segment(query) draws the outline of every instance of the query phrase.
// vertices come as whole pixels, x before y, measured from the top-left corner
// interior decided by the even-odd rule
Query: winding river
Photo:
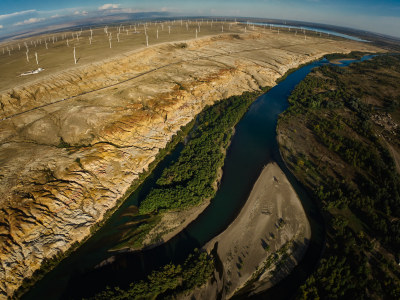
[[[169,262],[180,263],[195,247],[199,248],[226,228],[240,211],[262,169],[268,162],[276,161],[283,170],[299,196],[311,224],[312,234],[310,245],[304,258],[291,274],[277,285],[262,295],[263,298],[284,299],[289,298],[315,267],[318,261],[324,245],[324,224],[316,206],[310,199],[305,191],[288,170],[282,161],[276,139],[276,128],[278,115],[288,107],[287,99],[294,88],[313,68],[330,62],[325,59],[304,66],[293,73],[268,92],[257,99],[236,127],[236,131],[229,148],[223,169],[223,175],[218,192],[204,212],[182,232],[163,245],[141,252],[116,254],[108,251],[118,242],[118,229],[130,219],[124,215],[132,205],[137,205],[151,189],[164,168],[178,157],[183,145],[178,145],[174,151],[163,160],[139,188],[132,194],[99,231],[94,234],[87,242],[65,259],[30,290],[22,299],[53,299],[78,298],[91,295],[107,286],[119,285],[123,286],[136,279],[140,279],[153,270]],[[341,66],[346,66],[357,60],[342,61]],[[369,59],[373,56],[364,56],[360,61]]]

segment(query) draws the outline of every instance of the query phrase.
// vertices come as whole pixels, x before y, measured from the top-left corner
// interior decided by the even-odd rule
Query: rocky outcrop
[[[90,234],[90,227],[102,219],[106,211],[115,206],[118,200],[127,190],[176,132],[207,105],[224,98],[263,86],[270,86],[289,69],[318,58],[327,53],[372,49],[367,45],[351,42],[342,42],[316,38],[301,39],[293,36],[266,34],[224,35],[185,42],[188,46],[183,48],[173,43],[151,47],[101,63],[91,65],[50,76],[38,82],[8,91],[0,95],[0,192],[2,196],[0,200],[0,299],[9,296],[19,287],[23,280],[39,268],[43,260],[66,250],[75,242],[80,241]]]

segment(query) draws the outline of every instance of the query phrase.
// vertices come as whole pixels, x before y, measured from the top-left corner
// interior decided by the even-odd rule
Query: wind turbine
[[[37,65],[39,65],[38,61],[38,57],[37,52],[35,52],[35,56]]]
[[[76,53],[75,47],[74,45],[73,56],[74,56],[74,60],[75,64],[77,64]]]

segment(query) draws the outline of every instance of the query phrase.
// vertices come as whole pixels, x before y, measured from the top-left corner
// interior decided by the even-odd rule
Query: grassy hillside
[[[277,131],[281,151],[284,159],[297,178],[309,189],[323,212],[327,227],[326,248],[318,268],[301,289],[298,296],[301,299],[334,298],[376,299],[385,298],[398,299],[400,295],[400,269],[398,262],[400,251],[400,183],[399,171],[400,161],[400,131],[398,125],[400,121],[400,56],[383,55],[362,63],[353,64],[348,67],[324,66],[313,71],[295,89],[289,99],[290,107],[279,119]]]

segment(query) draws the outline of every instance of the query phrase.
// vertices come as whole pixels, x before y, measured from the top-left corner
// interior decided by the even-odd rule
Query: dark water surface
[[[65,299],[87,297],[109,286],[117,285],[122,287],[134,280],[141,279],[154,269],[170,262],[181,263],[194,248],[199,248],[226,228],[239,213],[263,167],[269,162],[276,161],[286,174],[301,200],[311,225],[312,235],[310,246],[303,260],[287,278],[261,296],[262,298],[281,299],[289,298],[315,267],[319,259],[324,242],[324,224],[317,208],[300,185],[284,165],[280,156],[276,138],[276,128],[278,115],[288,107],[287,99],[294,88],[313,68],[328,63],[326,59],[305,66],[291,74],[283,81],[255,101],[243,118],[238,124],[226,157],[220,187],[215,197],[203,213],[181,233],[166,243],[155,248],[139,252],[115,254],[108,251],[118,243],[118,230],[129,218],[122,216],[132,205],[137,205],[151,189],[165,167],[178,158],[183,145],[181,144],[159,164],[153,173],[145,181],[126,201],[98,232],[93,235],[88,241],[51,271],[26,294],[22,299]],[[342,61],[342,67],[358,60]],[[95,267],[106,260],[111,262],[101,267]],[[373,56],[365,56],[361,60],[369,59]]]

